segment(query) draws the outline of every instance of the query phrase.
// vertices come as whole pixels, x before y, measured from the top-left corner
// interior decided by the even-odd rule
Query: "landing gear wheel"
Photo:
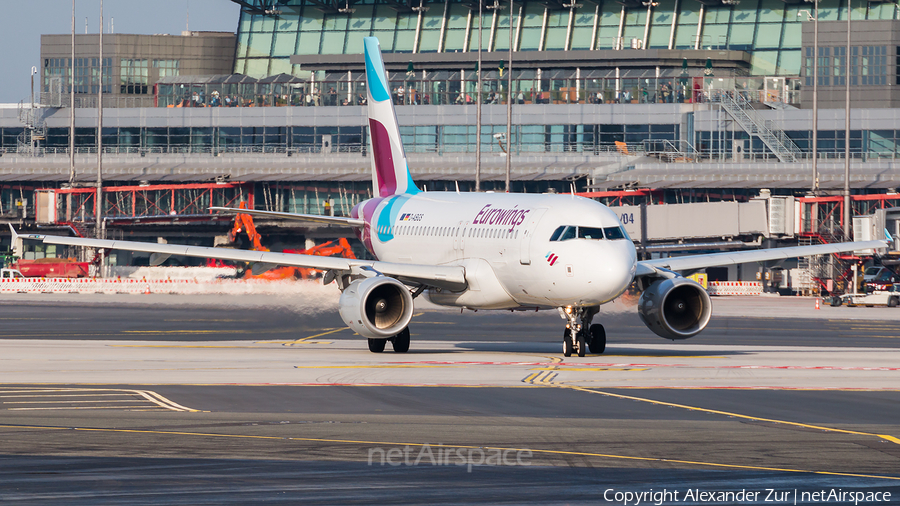
[[[583,358],[586,354],[587,345],[584,331],[580,331],[577,335],[577,340],[578,356]]]
[[[387,339],[368,339],[368,347],[370,352],[376,353],[380,353],[384,351]]]
[[[564,328],[563,343],[563,353],[565,357],[571,357],[574,347],[570,335],[570,331],[567,327],[565,330]]]
[[[589,345],[591,353],[597,354],[601,354],[605,351],[606,343],[606,337],[605,328],[600,324],[595,324],[590,326],[590,343]]]
[[[394,336],[391,340],[394,352],[400,353],[404,353],[408,351],[410,346],[410,332],[408,327],[403,329],[400,333]]]

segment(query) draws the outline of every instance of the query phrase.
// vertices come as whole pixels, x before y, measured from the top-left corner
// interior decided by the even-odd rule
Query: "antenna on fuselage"
[[[460,192],[458,181],[455,181],[455,183],[456,193],[459,194]]]

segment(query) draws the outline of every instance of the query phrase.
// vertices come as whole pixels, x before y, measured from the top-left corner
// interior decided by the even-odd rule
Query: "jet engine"
[[[706,290],[696,282],[682,277],[654,281],[641,295],[638,306],[638,312],[645,325],[656,334],[667,339],[687,339],[701,332],[708,324],[711,314],[711,302]]]
[[[413,298],[407,287],[394,278],[379,276],[354,281],[342,291],[339,302],[339,313],[346,324],[361,336],[372,339],[380,339],[391,338],[408,326],[413,314]]]

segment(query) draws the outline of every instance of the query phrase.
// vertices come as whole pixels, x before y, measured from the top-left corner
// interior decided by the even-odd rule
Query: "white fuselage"
[[[354,209],[354,216],[364,218],[367,226],[360,232],[362,241],[379,260],[402,263],[465,266],[468,289],[463,292],[432,290],[426,292],[430,300],[438,304],[493,309],[531,307],[592,306],[608,302],[619,296],[632,282],[636,267],[636,251],[629,237],[596,238],[598,229],[622,230],[617,216],[605,206],[592,200],[566,195],[423,192],[368,200]],[[555,231],[564,226],[579,227],[594,238],[578,238],[574,229],[568,232],[575,238],[551,240]]]

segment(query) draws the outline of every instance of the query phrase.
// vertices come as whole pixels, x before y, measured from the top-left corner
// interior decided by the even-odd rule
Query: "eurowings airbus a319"
[[[157,265],[173,254],[253,263],[256,273],[277,265],[310,267],[326,271],[324,282],[336,281],[340,290],[339,313],[345,324],[367,340],[371,352],[382,352],[389,340],[395,353],[409,350],[414,299],[421,295],[437,305],[475,309],[516,310],[558,309],[566,320],[563,336],[563,355],[603,352],[607,343],[603,325],[592,322],[602,304],[615,300],[635,281],[642,292],[637,309],[642,320],[655,334],[668,339],[688,339],[703,330],[711,318],[710,298],[701,286],[675,272],[715,266],[884,247],[881,241],[846,243],[700,255],[638,261],[635,247],[612,210],[593,200],[566,195],[435,192],[420,192],[410,175],[377,38],[364,38],[368,102],[368,118],[372,149],[373,187],[378,196],[355,205],[349,218],[222,208],[212,209],[227,212],[350,226],[376,260],[361,260],[267,252],[37,235],[21,236],[51,244],[151,252],[151,263]]]

